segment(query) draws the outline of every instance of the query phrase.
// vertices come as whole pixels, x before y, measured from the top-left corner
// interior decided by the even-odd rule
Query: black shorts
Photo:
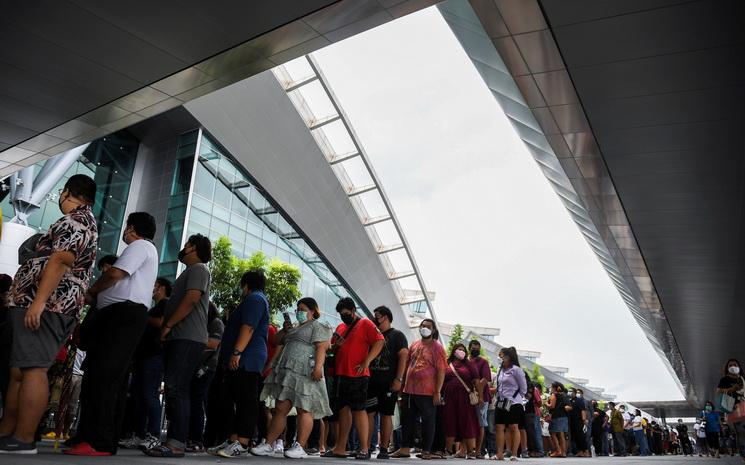
[[[18,368],[48,368],[52,366],[56,357],[62,346],[72,333],[77,322],[77,317],[46,311],[42,311],[39,330],[33,331],[25,327],[24,321],[26,312],[25,308],[14,307],[9,309],[9,316],[12,333],[12,338],[10,366]]]
[[[385,416],[390,416],[394,415],[396,403],[397,403],[398,393],[392,393],[390,390],[390,384],[387,380],[381,381],[370,379],[367,396],[366,409],[368,413],[379,413]]]
[[[720,433],[718,432],[706,432],[706,441],[708,448],[713,449],[719,449],[720,447]]]
[[[516,424],[521,429],[525,429],[525,414],[523,405],[518,403],[512,405],[509,412],[499,408],[495,409],[495,424],[500,425],[509,425]]]
[[[366,408],[366,403],[368,396],[368,387],[369,377],[355,377],[337,376],[334,380],[334,400],[332,410],[337,413],[347,406],[353,411],[364,411]]]

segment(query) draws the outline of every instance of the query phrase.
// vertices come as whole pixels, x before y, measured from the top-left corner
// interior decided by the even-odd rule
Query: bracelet
[[[242,355],[242,351],[240,351],[236,349],[235,348],[232,354],[234,356],[238,356]]]
[[[397,382],[403,383],[403,379],[399,377],[397,377],[393,379],[395,380],[393,381],[399,381]]]

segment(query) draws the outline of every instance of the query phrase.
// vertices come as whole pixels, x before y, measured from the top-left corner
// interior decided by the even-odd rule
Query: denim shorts
[[[476,414],[479,423],[479,427],[485,428],[488,427],[488,410],[489,404],[485,402],[482,406],[477,405],[473,407],[476,409]]]
[[[568,417],[560,417],[558,418],[552,418],[549,428],[549,432],[554,433],[564,433],[568,432]]]

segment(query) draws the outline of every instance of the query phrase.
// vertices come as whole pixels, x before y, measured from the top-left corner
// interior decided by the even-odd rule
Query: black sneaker
[[[35,442],[28,443],[24,443],[11,436],[12,437],[6,437],[0,440],[0,454],[9,454],[30,455],[38,453]]]
[[[389,459],[390,457],[387,450],[380,450],[376,457],[378,459]]]

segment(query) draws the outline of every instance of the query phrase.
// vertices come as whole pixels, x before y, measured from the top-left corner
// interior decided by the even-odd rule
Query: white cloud
[[[321,50],[315,54],[366,148],[399,217],[429,289],[437,292],[435,308],[440,320],[496,326],[502,329],[501,343],[542,352],[540,363],[570,367],[569,376],[589,378],[592,386],[601,386],[627,400],[680,399],[681,393],[631,315],[593,253],[448,28],[436,9],[428,9]]]

